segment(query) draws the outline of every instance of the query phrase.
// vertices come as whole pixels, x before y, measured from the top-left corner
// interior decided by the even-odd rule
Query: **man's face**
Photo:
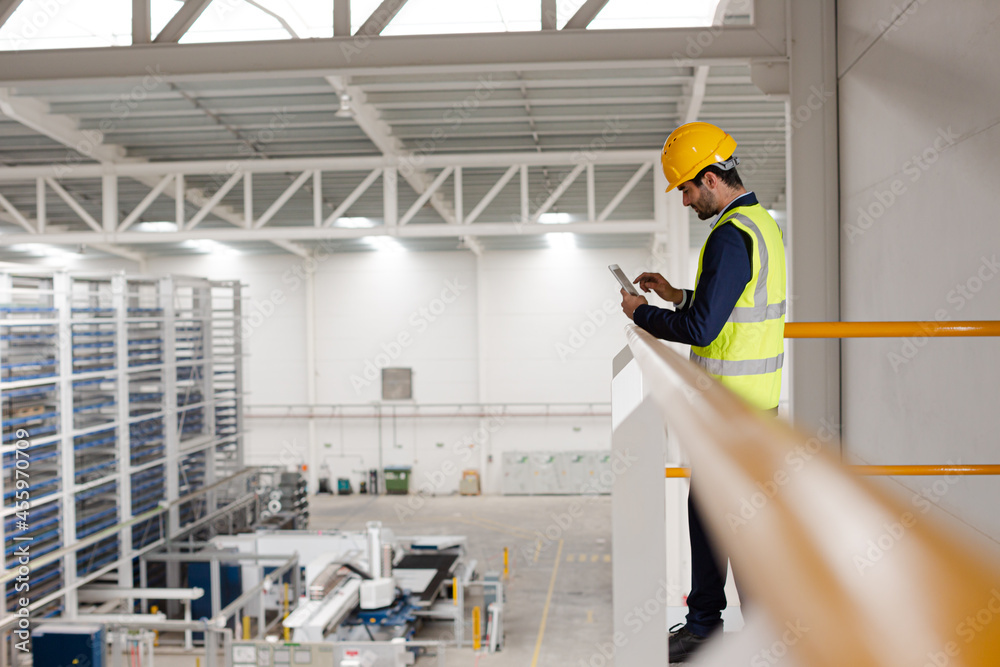
[[[690,207],[698,214],[699,219],[704,220],[709,219],[718,214],[719,210],[717,193],[707,188],[703,182],[701,186],[695,185],[694,181],[688,181],[678,186],[678,190],[682,193],[683,199],[683,205]]]

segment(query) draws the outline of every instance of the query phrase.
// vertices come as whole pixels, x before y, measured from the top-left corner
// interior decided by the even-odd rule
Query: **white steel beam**
[[[478,257],[482,257],[485,250],[476,237],[472,236],[465,236],[460,238],[461,244],[472,252]]]
[[[133,164],[149,164],[145,159],[126,158],[126,152],[121,146],[103,143],[103,135],[99,132],[78,130],[76,121],[68,116],[50,113],[48,104],[29,96],[13,95],[7,89],[0,89],[0,113],[102,164],[64,164],[52,165],[35,176],[51,182],[57,178],[90,177],[129,176],[153,189],[156,195],[150,193],[140,205],[139,216],[168,185],[163,179],[166,174],[158,175],[154,172],[126,174],[116,171],[123,166]],[[183,222],[183,210],[184,200],[203,208],[210,199],[201,189],[184,187],[182,171],[169,174],[175,179],[175,190],[167,193],[177,200],[177,219],[180,227]],[[243,217],[228,206],[215,204],[210,211],[222,220],[237,226],[243,226]],[[221,161],[211,173],[227,173],[232,167]],[[130,225],[139,217],[130,215],[125,221]],[[57,193],[62,197],[65,191],[60,187]],[[249,190],[249,181],[244,188]],[[81,217],[90,224],[86,217]]]
[[[517,171],[521,170],[521,165],[514,165],[510,166],[510,167],[492,187],[468,215],[465,220],[463,226],[466,226],[474,222],[478,217],[508,183]]]
[[[49,187],[91,228],[98,232],[102,232],[102,227],[92,215],[83,208],[75,198],[71,195],[54,179],[49,178],[45,180]]]
[[[366,20],[358,30],[356,35],[363,36],[372,37],[380,34],[406,3],[406,0],[384,0]]]
[[[158,178],[168,174],[210,175],[230,172],[233,168],[245,173],[277,173],[318,169],[327,172],[366,170],[405,166],[405,160],[398,157],[371,156],[367,157],[294,158],[255,159],[238,161],[224,160],[151,162],[126,162],[104,165],[80,165],[67,172],[64,165],[0,167],[0,182],[23,181],[43,177],[57,177],[64,180],[78,178],[97,178],[106,173],[112,173],[137,179],[150,176]],[[423,167],[427,169],[442,169],[449,166],[462,166],[466,168],[508,168],[511,164],[533,166],[577,165],[582,155],[579,151],[557,151],[542,153],[533,151],[521,153],[431,154],[423,156]],[[651,150],[610,150],[594,152],[591,162],[600,165],[619,165],[636,164],[659,159],[658,147]]]
[[[39,233],[44,233],[46,228],[47,218],[46,193],[46,186],[44,178],[36,178],[36,198],[37,220],[37,229]]]
[[[593,163],[588,163],[586,176],[587,182],[587,219],[596,219],[596,191],[595,168]]]
[[[437,191],[452,172],[454,167],[445,167],[434,180],[400,219],[398,225],[406,225]]]
[[[260,229],[228,228],[203,228],[173,232],[147,232],[131,231],[110,233],[87,231],[50,233],[43,236],[25,233],[0,235],[0,246],[43,241],[54,244],[92,244],[96,242],[134,244],[174,243],[189,240],[207,239],[223,242],[262,241],[304,241],[328,239],[349,239],[389,235],[401,238],[449,238],[497,236],[532,235],[552,233],[553,225],[504,222],[461,225],[441,223],[400,226],[393,225],[370,228],[315,227],[311,225],[292,227],[265,227]],[[558,225],[558,231],[585,234],[646,234],[664,231],[663,225],[654,221],[641,219],[609,222],[586,221]]]
[[[222,199],[243,176],[241,172],[235,172],[216,192],[202,207],[196,215],[191,218],[186,227],[188,229],[193,229],[220,203]]]
[[[307,170],[302,172],[270,206],[254,224],[254,228],[260,228],[267,224],[272,218],[281,208],[302,186],[313,175],[312,171]]]
[[[580,163],[568,174],[556,189],[552,192],[548,198],[536,211],[531,218],[531,223],[537,223],[542,215],[548,211],[565,192],[575,180],[580,173],[587,167],[586,163]]]
[[[174,179],[174,174],[168,174],[161,179],[155,186],[122,222],[118,229],[119,232],[127,230],[169,185]]]
[[[75,121],[67,116],[50,113],[48,103],[26,96],[16,96],[4,89],[0,89],[0,113],[15,121],[48,137],[88,157],[104,163],[125,161],[125,150],[119,146],[103,143],[103,135],[99,132],[85,132],[78,129]],[[45,221],[45,199],[44,184],[48,181],[54,182],[54,178],[72,171],[74,166],[66,164],[53,166],[52,174],[47,177],[39,176],[38,194],[39,210],[39,231],[44,231]],[[117,186],[108,191],[107,179],[116,177],[103,169],[101,176],[105,194],[113,194],[115,202],[102,202],[105,208],[103,215],[109,220],[117,211]],[[53,190],[90,225],[97,222],[70,197],[63,188],[56,186]],[[126,250],[105,248],[108,253],[135,255]],[[108,205],[115,207],[109,210]]]
[[[102,133],[95,131],[82,131],[78,129],[76,121],[67,116],[50,113],[49,104],[27,96],[14,95],[9,89],[0,88],[0,111],[3,115],[96,161],[103,162],[119,162],[125,159],[125,151],[122,147],[103,143]],[[61,165],[62,172],[72,170],[69,165]]]
[[[682,124],[693,122],[698,119],[705,96],[709,71],[709,65],[700,65],[695,67],[690,88],[686,97],[686,102],[681,110],[680,117]]]
[[[145,254],[132,251],[114,245],[102,243],[92,242],[85,245],[105,253],[121,257],[136,262],[141,265],[144,265],[148,258]]]
[[[322,226],[323,201],[322,184],[322,172],[316,169],[313,173],[312,185],[313,203],[313,222],[314,226],[318,227]]]
[[[132,0],[132,44],[146,44],[152,42],[151,27],[151,9],[150,11],[151,0]]]
[[[653,163],[644,163],[639,168],[606,206],[596,220],[604,222],[609,216],[631,192],[637,184],[651,167]]]
[[[529,180],[528,165],[522,164],[520,167],[520,186],[519,190],[520,198],[520,222],[528,222],[530,213],[529,206],[530,202],[529,193]]]
[[[393,227],[397,226],[398,220],[398,171],[393,168],[388,168],[383,171],[383,200],[384,222],[385,226],[389,227]]]
[[[384,155],[398,160],[402,165],[401,172],[408,184],[420,195],[426,192],[433,180],[424,168],[424,155],[413,155],[393,132],[391,127],[381,119],[375,107],[367,101],[366,93],[358,86],[351,85],[345,77],[327,75],[326,79],[338,94],[346,97],[353,114],[353,120],[379,150]],[[439,193],[432,193],[430,203],[446,222],[453,223],[455,219],[453,210]]]
[[[382,169],[377,168],[372,171],[337,207],[323,222],[322,227],[328,227],[334,224],[368,189],[382,174]]]
[[[102,192],[101,196],[102,212],[102,226],[105,232],[116,231],[119,221],[118,198],[118,177],[113,174],[105,174],[102,178]]]
[[[785,0],[756,0],[754,26],[721,26],[713,30],[714,39],[701,48],[706,28],[639,29],[590,31],[577,30],[472,34],[395,36],[390,39],[372,39],[360,49],[352,37],[235,43],[169,45],[157,44],[130,47],[16,51],[0,52],[0,85],[47,81],[104,80],[147,77],[150,62],[174,81],[190,78],[226,79],[282,75],[326,75],[349,76],[376,72],[381,75],[454,72],[522,71],[561,68],[584,70],[620,68],[624,63],[675,67],[678,59],[705,64],[747,63],[750,59],[785,59]]]
[[[252,173],[244,171],[243,186],[243,226],[248,229],[252,228],[253,224],[253,190]]]
[[[351,35],[351,13],[350,0],[334,0],[333,11],[333,23],[334,29],[333,33],[335,37],[347,37]]]
[[[557,0],[541,0],[541,24],[542,30],[557,30],[558,12]]]
[[[562,29],[586,29],[594,19],[605,6],[609,0],[587,0],[567,22]]]
[[[311,254],[307,249],[295,243],[289,241],[278,239],[273,239],[269,242],[291,253],[303,258],[308,258]]]
[[[12,220],[31,233],[37,233],[36,229],[22,213],[7,199],[0,193],[0,205],[9,213]]]
[[[463,224],[464,210],[463,171],[461,166],[455,166],[454,171],[453,186],[454,196],[455,224]]]
[[[0,0],[0,28],[6,22],[22,3],[22,0]]]
[[[185,34],[201,15],[208,6],[212,0],[185,0],[183,5],[163,28],[153,41],[157,43],[176,43]]]

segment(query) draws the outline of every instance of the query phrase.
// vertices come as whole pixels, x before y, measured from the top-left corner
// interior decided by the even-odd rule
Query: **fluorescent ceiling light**
[[[141,222],[134,225],[133,228],[135,231],[150,232],[174,232],[179,230],[176,222],[168,221],[151,221],[149,222]]]
[[[26,243],[24,244],[17,244],[9,246],[9,249],[16,252],[23,252],[36,257],[50,257],[64,259],[78,259],[83,256],[83,253],[68,250],[48,244],[40,243]]]
[[[539,217],[538,222],[542,224],[566,224],[573,221],[573,216],[568,213],[544,213]]]
[[[349,228],[370,228],[376,225],[375,221],[369,218],[363,217],[343,217],[336,220],[333,224],[338,227]]]
[[[406,248],[395,238],[387,236],[372,236],[363,238],[365,243],[374,249],[385,252],[405,252]]]
[[[551,248],[559,250],[569,250],[577,248],[576,243],[575,234],[566,232],[560,233],[547,233],[545,236]]]
[[[188,240],[181,243],[185,248],[189,248],[205,254],[230,255],[237,255],[242,254],[239,250],[229,245],[212,240],[206,239],[199,239],[197,240]]]

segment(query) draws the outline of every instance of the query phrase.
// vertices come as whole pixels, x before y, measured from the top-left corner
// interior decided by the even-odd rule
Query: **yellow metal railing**
[[[1000,465],[989,464],[985,465],[852,465],[844,466],[847,470],[856,475],[865,476],[938,476],[961,475],[1000,475]],[[690,478],[690,468],[684,467],[667,467],[666,472],[666,478]]]
[[[782,649],[794,654],[797,663],[814,667],[889,667],[932,664],[971,667],[997,667],[1000,658],[1000,568],[983,555],[967,547],[928,516],[820,450],[803,466],[789,467],[788,455],[808,446],[809,438],[778,420],[760,414],[718,383],[705,381],[705,373],[646,332],[631,324],[627,329],[629,346],[665,425],[675,432],[697,472],[702,513],[716,537],[728,550],[758,608],[769,616],[773,628],[798,627],[810,630]],[[987,466],[933,466],[933,474],[949,474],[963,467],[987,473]]]
[[[952,322],[790,322],[785,324],[784,338],[848,338],[905,337],[925,336],[930,337],[973,337],[1000,336],[1000,321],[956,321]]]

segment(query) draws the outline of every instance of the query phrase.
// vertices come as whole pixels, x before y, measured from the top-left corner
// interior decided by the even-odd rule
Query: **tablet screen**
[[[618,281],[623,289],[630,294],[634,296],[638,296],[638,292],[633,284],[628,279],[617,264],[609,265],[609,269]]]

